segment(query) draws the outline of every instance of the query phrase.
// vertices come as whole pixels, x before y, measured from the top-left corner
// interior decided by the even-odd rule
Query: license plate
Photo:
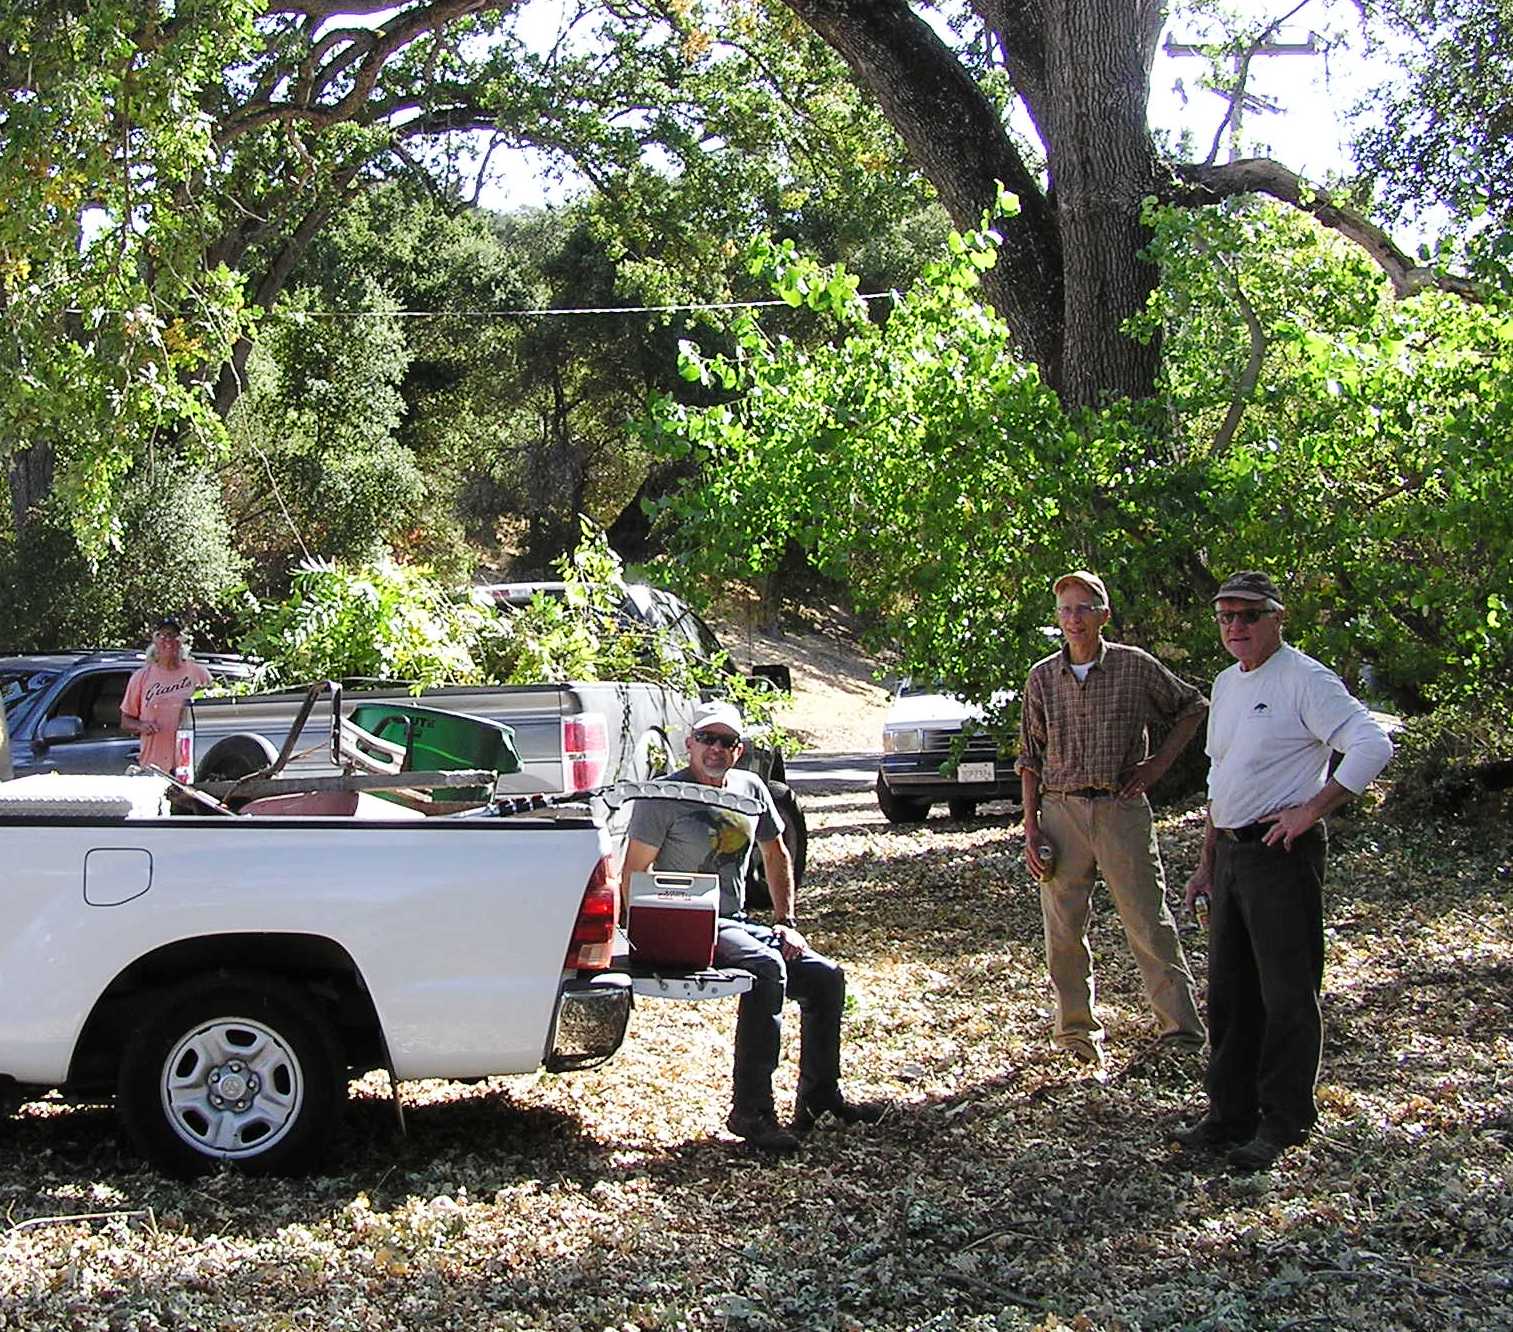
[[[995,765],[991,762],[974,762],[958,764],[956,779],[959,783],[992,783],[995,777]]]

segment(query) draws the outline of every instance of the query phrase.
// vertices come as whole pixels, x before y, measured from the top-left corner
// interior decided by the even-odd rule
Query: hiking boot
[[[1195,1123],[1172,1130],[1168,1135],[1170,1140],[1186,1147],[1221,1152],[1246,1142],[1251,1135],[1248,1131],[1238,1130],[1223,1122],[1206,1115]]]
[[[798,1150],[800,1143],[794,1133],[785,1128],[778,1122],[771,1106],[752,1109],[737,1107],[732,1109],[727,1118],[726,1125],[729,1131],[759,1150],[776,1154],[789,1154]]]
[[[821,1120],[828,1116],[843,1124],[873,1124],[879,1122],[890,1108],[890,1103],[881,1101],[852,1102],[838,1096],[832,1100],[817,1102],[800,1099],[796,1102],[793,1123],[793,1131],[800,1134],[806,1133]]]
[[[1253,1172],[1269,1169],[1290,1144],[1283,1144],[1259,1133],[1248,1141],[1230,1151],[1226,1157],[1229,1165],[1240,1171]]]

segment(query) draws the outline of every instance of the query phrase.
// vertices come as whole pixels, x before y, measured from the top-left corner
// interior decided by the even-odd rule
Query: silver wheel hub
[[[294,1127],[302,1109],[307,1080],[291,1043],[275,1029],[255,1020],[226,1017],[206,1022],[185,1034],[172,1048],[164,1063],[160,1085],[162,1105],[169,1125],[179,1138],[205,1155],[231,1160],[252,1158],[270,1149]]]

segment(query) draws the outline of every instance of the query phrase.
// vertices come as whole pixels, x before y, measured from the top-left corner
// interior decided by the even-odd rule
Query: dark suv
[[[145,663],[141,652],[128,650],[98,651],[71,651],[0,657],[0,696],[11,741],[11,760],[16,777],[50,771],[70,773],[120,773],[139,759],[140,739],[121,728],[121,701],[131,674]],[[239,657],[211,654],[194,656],[218,682],[228,683],[251,677],[255,663]]]

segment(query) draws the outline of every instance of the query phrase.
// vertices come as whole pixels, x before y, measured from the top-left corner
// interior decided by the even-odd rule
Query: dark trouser
[[[1315,825],[1287,851],[1258,842],[1237,843],[1220,836],[1216,849],[1209,945],[1209,1026],[1211,1054],[1207,1079],[1211,1117],[1239,1133],[1255,1131],[1283,1145],[1303,1141],[1317,1118],[1314,1093],[1322,1052],[1322,1016],[1319,1002],[1324,956],[1322,888],[1327,846],[1323,825]]]
[[[797,1098],[821,1109],[839,1098],[840,1033],[846,981],[841,966],[810,950],[787,962],[778,950],[775,933],[766,926],[720,919],[716,946],[715,965],[750,971],[756,982],[740,999],[735,1039],[733,1102],[738,1109],[771,1108],[773,1100],[771,1081],[779,1061],[784,995],[797,1001],[801,1012],[801,1042]]]

